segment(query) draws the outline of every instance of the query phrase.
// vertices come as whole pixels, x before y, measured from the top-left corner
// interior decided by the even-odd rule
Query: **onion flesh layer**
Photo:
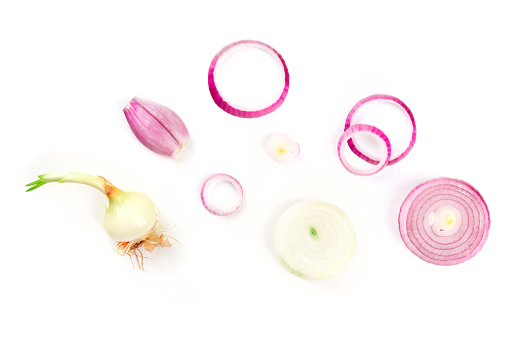
[[[201,194],[201,198],[203,206],[211,213],[215,215],[222,216],[230,215],[237,211],[240,207],[242,203],[243,197],[243,189],[239,181],[230,175],[221,173],[222,174],[217,174],[210,177],[206,180],[202,187]],[[236,191],[237,195],[237,199],[232,205],[225,208],[220,208],[215,206],[213,202],[209,201],[209,192],[213,187],[217,183],[223,181],[230,182]]]
[[[438,178],[424,183],[416,187],[407,197],[401,207],[399,217],[399,227],[401,236],[406,246],[417,256],[427,262],[438,265],[455,265],[470,259],[478,253],[486,242],[490,226],[490,217],[488,207],[479,192],[469,184],[461,180],[446,178]]]
[[[388,163],[391,153],[391,145],[388,138],[381,130],[374,126],[363,124],[357,124],[349,127],[341,136],[338,142],[337,149],[339,158],[345,168],[351,173],[359,175],[372,175],[382,170]],[[355,168],[347,159],[345,154],[347,142],[351,140],[355,134],[360,132],[367,132],[371,133],[382,140],[386,149],[383,160],[377,162],[373,167],[366,169]]]
[[[384,94],[374,94],[361,100],[352,108],[347,117],[344,130],[348,130],[351,126],[351,123],[354,116],[357,115],[360,108],[367,103],[376,100],[383,100],[394,104],[405,112],[408,116],[412,125],[412,135],[409,144],[405,150],[399,154],[393,153],[388,162],[387,165],[391,165],[396,163],[403,159],[408,154],[415,144],[416,138],[416,126],[415,119],[412,112],[405,103],[396,97]],[[353,153],[357,155],[360,158],[371,164],[377,165],[380,161],[372,158],[361,151],[356,144],[354,137],[348,141],[348,144]]]
[[[248,118],[256,118],[270,113],[281,106],[287,95],[289,87],[289,74],[287,66],[282,56],[272,47],[262,42],[253,40],[241,40],[228,45],[215,55],[209,67],[208,78],[209,91],[216,105],[226,112],[237,117]],[[250,111],[233,107],[221,94],[218,89],[215,82],[215,70],[218,60],[231,49],[240,45],[245,45],[257,47],[262,49],[270,54],[275,58],[280,61],[285,77],[284,81],[285,83],[282,93],[274,103],[267,107],[262,109]]]
[[[284,212],[278,221],[274,233],[274,247],[277,257],[290,272],[298,276],[309,279],[324,279],[336,275],[346,264],[353,254],[356,244],[356,238],[353,226],[347,215],[340,209],[331,203],[318,201],[305,201],[294,205]]]

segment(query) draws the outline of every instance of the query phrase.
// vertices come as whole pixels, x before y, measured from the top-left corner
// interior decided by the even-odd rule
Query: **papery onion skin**
[[[340,209],[331,203],[320,201],[305,201],[293,205],[282,214],[277,223],[274,232],[274,250],[277,257],[290,272],[300,277],[312,280],[326,279],[337,275],[352,257],[356,244],[356,238],[353,226],[347,215]]]
[[[426,182],[413,189],[402,204],[399,215],[399,228],[402,239],[409,250],[422,260],[437,265],[448,266],[462,263],[474,257],[482,248],[486,242],[491,222],[488,207],[480,193],[471,185],[464,181],[450,178],[438,178]],[[444,232],[444,236],[432,228],[435,222],[434,213],[444,206],[456,212],[461,216],[459,225],[453,234]]]
[[[346,120],[344,129],[345,131],[351,127],[351,122],[354,116],[358,111],[360,107],[369,102],[376,100],[383,100],[392,102],[405,111],[411,120],[412,128],[412,133],[411,140],[404,152],[397,156],[393,153],[386,166],[392,165],[402,160],[410,151],[413,147],[416,141],[416,125],[414,115],[405,103],[398,98],[390,95],[382,94],[374,94],[363,99],[356,103],[349,113]],[[348,140],[348,144],[353,153],[355,154],[360,158],[371,164],[375,165],[379,164],[379,160],[375,160],[364,154],[357,148],[353,139]]]
[[[391,146],[390,142],[388,138],[381,130],[374,126],[365,124],[357,124],[351,126],[345,131],[343,133],[338,141],[337,149],[339,158],[341,162],[346,169],[353,174],[366,176],[375,174],[382,170],[388,163],[389,159],[391,155]],[[372,168],[363,170],[354,168],[347,160],[344,154],[346,147],[346,142],[350,141],[353,135],[359,132],[368,132],[373,134],[380,138],[383,142],[386,148],[386,152],[383,160],[378,162]]]
[[[254,40],[242,40],[235,42],[228,45],[222,49],[215,55],[209,67],[208,78],[209,91],[216,105],[224,111],[234,116],[245,118],[255,118],[263,116],[272,112],[282,105],[288,93],[289,85],[289,72],[286,63],[281,55],[272,47],[262,42]],[[215,83],[215,68],[218,61],[231,48],[240,45],[252,45],[261,48],[277,57],[281,63],[285,74],[285,86],[279,98],[271,105],[263,109],[251,111],[238,109],[229,104],[221,95]]]
[[[243,199],[243,189],[239,181],[232,176],[224,173],[220,173],[212,176],[207,179],[204,183],[201,190],[201,194],[200,194],[202,203],[206,210],[212,214],[219,216],[227,216],[232,214],[236,212],[240,207],[242,203]],[[219,208],[212,207],[208,197],[208,193],[214,184],[221,181],[225,181],[231,183],[235,189],[238,197],[236,202],[231,206],[223,209]]]

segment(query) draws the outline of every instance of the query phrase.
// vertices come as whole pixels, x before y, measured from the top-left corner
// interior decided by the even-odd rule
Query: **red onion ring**
[[[351,126],[351,122],[353,117],[359,109],[360,107],[369,102],[375,100],[387,100],[401,108],[407,113],[411,121],[413,127],[411,140],[407,148],[399,155],[393,154],[389,160],[387,165],[391,165],[396,163],[403,159],[410,151],[413,147],[415,143],[416,139],[416,126],[414,117],[411,111],[406,104],[399,99],[395,97],[390,95],[380,94],[376,94],[367,97],[359,101],[351,110],[347,117],[345,125],[345,131]],[[371,158],[360,151],[355,144],[354,139],[348,140],[348,144],[353,153],[362,159],[371,164],[377,165],[380,161]]]
[[[401,236],[406,246],[417,256],[427,262],[438,265],[455,265],[470,259],[478,253],[486,242],[490,226],[490,217],[488,208],[480,193],[469,184],[461,180],[446,178],[439,178],[424,183],[416,187],[406,198],[401,207],[399,215],[399,228]]]
[[[201,200],[204,207],[211,213],[215,215],[221,216],[225,216],[230,215],[237,211],[242,204],[243,196],[243,189],[239,181],[230,175],[220,173],[222,174],[217,174],[210,177],[205,181],[202,187],[201,194]],[[232,184],[237,192],[237,200],[232,206],[225,208],[219,208],[211,206],[208,200],[208,193],[214,184],[221,181],[226,181]]]
[[[345,168],[350,172],[354,174],[361,175],[372,175],[378,172],[388,164],[389,159],[391,155],[391,146],[390,142],[388,138],[381,130],[376,127],[371,125],[361,124],[351,125],[348,129],[346,129],[339,139],[337,147],[338,153],[339,158]],[[367,169],[358,169],[351,165],[347,160],[345,156],[345,150],[347,143],[344,141],[350,141],[353,135],[358,132],[368,132],[373,134],[378,137],[383,141],[387,151],[383,160],[377,162],[374,167]]]
[[[248,118],[257,118],[272,112],[281,106],[287,95],[289,86],[289,74],[287,66],[282,56],[273,48],[265,43],[253,40],[241,40],[228,45],[215,55],[209,67],[208,77],[209,91],[216,105],[226,112],[237,117]],[[260,48],[266,51],[280,61],[283,67],[285,75],[285,85],[283,91],[278,99],[271,105],[262,109],[254,111],[247,111],[235,108],[224,99],[219,92],[216,86],[214,76],[215,68],[218,61],[221,57],[233,47],[244,44]]]

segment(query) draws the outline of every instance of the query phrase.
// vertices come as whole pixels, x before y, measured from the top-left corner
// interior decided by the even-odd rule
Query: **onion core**
[[[238,180],[231,176],[227,174],[217,174],[208,178],[205,182],[202,187],[201,194],[201,200],[204,207],[211,213],[215,215],[221,216],[225,216],[230,215],[237,211],[240,207],[242,203],[243,199],[243,189],[241,185]],[[231,206],[224,208],[219,208],[212,204],[209,200],[209,193],[215,184],[222,181],[230,182],[235,189],[237,194],[236,200]]]
[[[401,207],[399,215],[399,228],[401,236],[406,246],[417,256],[427,262],[438,265],[455,265],[470,259],[478,253],[486,242],[490,226],[490,217],[488,207],[479,192],[469,184],[461,180],[446,178],[439,178],[424,183],[416,187],[407,197]]]
[[[208,78],[209,91],[216,105],[226,112],[237,117],[248,118],[256,118],[271,113],[281,105],[285,99],[287,95],[289,87],[289,74],[287,66],[282,56],[273,48],[265,43],[253,40],[241,40],[228,45],[219,51],[214,57],[209,67]],[[270,54],[280,62],[284,72],[285,78],[285,84],[282,92],[278,99],[274,103],[267,107],[262,109],[250,111],[233,107],[220,93],[215,82],[215,70],[218,60],[227,53],[230,49],[240,45],[245,45],[257,47],[262,49]]]

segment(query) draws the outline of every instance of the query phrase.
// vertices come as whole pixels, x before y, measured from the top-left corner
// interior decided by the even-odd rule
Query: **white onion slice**
[[[338,146],[337,146],[339,158],[346,169],[353,174],[362,175],[372,175],[378,172],[387,165],[391,155],[391,145],[388,138],[381,130],[374,126],[363,124],[357,124],[349,127],[341,136],[338,142]],[[382,140],[385,146],[386,151],[382,160],[377,162],[372,168],[363,169],[355,168],[347,159],[345,155],[347,142],[352,138],[354,134],[359,132],[368,132],[373,134]]]
[[[287,135],[283,133],[279,134],[275,134],[268,138],[267,147],[268,152],[272,159],[276,161],[276,162],[285,163],[289,162],[295,159],[299,155],[300,151],[300,147],[298,143],[296,143],[289,139]]]
[[[350,128],[353,117],[358,111],[360,107],[369,102],[376,100],[382,100],[391,102],[406,112],[412,124],[412,134],[410,142],[406,149],[399,155],[394,153],[389,159],[387,165],[391,165],[396,163],[403,159],[408,154],[415,144],[416,138],[416,126],[415,119],[412,112],[405,103],[396,97],[390,95],[380,94],[376,94],[367,97],[361,100],[352,108],[347,117],[345,124],[345,131]],[[355,142],[355,138],[348,140],[348,144],[353,153],[357,155],[360,158],[371,164],[377,165],[380,161],[373,159],[359,150]]]
[[[237,211],[241,205],[243,200],[243,189],[239,181],[230,175],[220,173],[222,174],[217,174],[210,177],[206,180],[202,187],[201,194],[201,199],[204,207],[211,213],[215,215],[222,216],[230,215]],[[225,181],[231,183],[235,189],[237,194],[236,200],[231,206],[224,208],[220,208],[216,206],[213,202],[209,201],[209,193],[215,184],[222,181]]]
[[[273,48],[265,43],[253,40],[241,40],[228,45],[219,51],[214,57],[209,67],[208,78],[209,91],[216,105],[226,112],[237,117],[248,118],[256,118],[271,113],[281,105],[285,99],[287,95],[289,87],[289,74],[287,66],[282,56]],[[270,54],[275,58],[280,61],[285,77],[285,85],[281,94],[275,102],[266,108],[250,111],[239,109],[232,106],[219,92],[215,83],[215,71],[216,65],[219,59],[232,48],[241,45],[248,45],[263,49],[265,51]]]
[[[410,193],[402,204],[399,216],[399,227],[401,236],[406,246],[417,256],[424,261],[438,265],[455,265],[470,259],[478,253],[486,242],[490,226],[490,217],[487,205],[478,191],[469,184],[461,180],[446,178],[439,178],[424,183],[418,186]]]
[[[355,231],[349,218],[341,209],[330,203],[318,201],[306,201],[294,205],[284,212],[278,221],[274,233],[274,247],[277,257],[289,271],[298,276],[309,279],[324,279],[336,275],[346,264],[353,255],[356,245]]]

